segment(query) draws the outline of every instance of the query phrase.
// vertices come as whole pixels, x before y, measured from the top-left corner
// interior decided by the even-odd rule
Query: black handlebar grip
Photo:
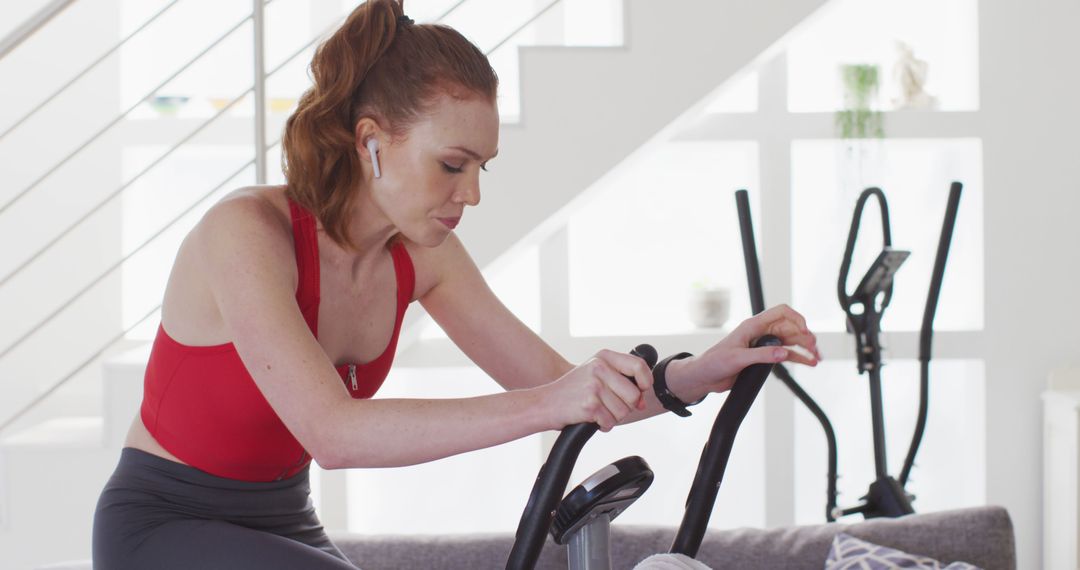
[[[655,366],[658,360],[658,354],[655,348],[648,344],[639,344],[628,353],[643,359],[650,370]],[[631,376],[625,376],[636,385],[637,385],[636,380]]]
[[[506,564],[507,570],[530,570],[534,567],[542,549],[552,523],[557,505],[561,499],[578,456],[585,443],[600,429],[595,423],[582,423],[568,426],[563,429],[552,448],[546,461],[540,470],[518,526],[514,543]],[[629,353],[644,359],[651,369],[656,363],[657,351],[649,344],[640,344]]]

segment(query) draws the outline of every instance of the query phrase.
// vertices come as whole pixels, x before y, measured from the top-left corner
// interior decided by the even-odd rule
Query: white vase
[[[698,328],[720,328],[726,323],[730,316],[730,290],[726,288],[716,288],[700,289],[696,288],[691,291],[688,308],[690,319]]]

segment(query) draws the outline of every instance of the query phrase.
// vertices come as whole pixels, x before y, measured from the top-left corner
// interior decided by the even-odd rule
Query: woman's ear
[[[378,137],[382,132],[377,123],[369,117],[363,117],[357,122],[354,133],[356,150],[361,159],[371,162],[375,179],[381,177],[381,170],[378,161]]]

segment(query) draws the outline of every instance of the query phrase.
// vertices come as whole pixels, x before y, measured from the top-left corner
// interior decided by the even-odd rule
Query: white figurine
[[[893,74],[899,86],[900,96],[892,100],[897,109],[935,109],[938,104],[937,98],[927,93],[923,89],[928,75],[928,65],[926,61],[915,58],[912,47],[901,41],[897,41],[896,45],[899,57],[893,69]]]

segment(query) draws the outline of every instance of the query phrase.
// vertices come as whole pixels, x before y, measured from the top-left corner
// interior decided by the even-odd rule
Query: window
[[[913,0],[902,2],[891,0],[843,0],[832,3],[793,38],[787,49],[788,77],[788,109],[793,112],[829,112],[840,109],[844,101],[838,66],[845,64],[872,64],[878,67],[880,92],[877,108],[889,110],[897,108],[896,100],[900,91],[896,73],[900,54],[896,42],[903,42],[911,47],[915,57],[928,63],[925,92],[937,98],[939,111],[970,111],[979,109],[978,84],[978,63],[977,0]]]
[[[568,226],[570,277],[570,325],[573,336],[682,333],[695,330],[686,307],[693,288],[707,283],[732,289],[731,315],[750,315],[733,193],[738,188],[757,187],[757,145],[752,142],[679,142],[662,144],[629,160],[597,184],[595,195],[574,214]]]
[[[982,361],[934,359],[931,363],[926,430],[909,480],[908,491],[917,496],[914,505],[918,513],[986,504],[986,481],[980,475],[986,473],[985,408],[985,371]],[[797,367],[792,374],[829,416],[837,436],[839,507],[856,506],[875,478],[868,377],[858,374],[854,360],[829,360],[813,368]],[[886,360],[887,366],[882,369],[882,387],[888,470],[891,475],[898,477],[910,445],[918,410],[919,362],[914,360]],[[827,448],[820,424],[800,403],[795,402],[795,474],[796,522],[803,525],[824,522],[827,463]]]
[[[965,183],[934,325],[936,330],[981,330],[983,326],[983,248],[981,146],[979,139],[887,139],[883,141],[868,141],[854,147],[836,140],[801,140],[792,142],[792,256],[794,303],[806,316],[812,329],[820,331],[845,331],[845,319],[838,302],[836,289],[839,270],[856,200],[865,186],[879,186],[884,190],[889,206],[893,246],[913,252],[896,275],[893,301],[885,313],[883,328],[890,331],[916,331],[920,328],[950,183],[955,180]],[[876,201],[870,200],[865,208],[847,290],[852,291],[881,248],[880,216]]]
[[[598,433],[583,450],[570,480],[572,488],[597,470],[623,457],[637,455],[643,457],[654,472],[654,481],[648,492],[619,517],[617,524],[661,525],[678,526],[684,514],[686,497],[690,489],[702,450],[717,414],[725,399],[725,395],[711,395],[702,403],[692,409],[692,416],[684,418],[668,414],[617,428],[608,433]],[[765,458],[765,401],[757,401],[740,428],[710,520],[710,528],[761,527],[765,525],[765,480],[762,476]],[[663,356],[674,351],[675,347],[656,346]]]

